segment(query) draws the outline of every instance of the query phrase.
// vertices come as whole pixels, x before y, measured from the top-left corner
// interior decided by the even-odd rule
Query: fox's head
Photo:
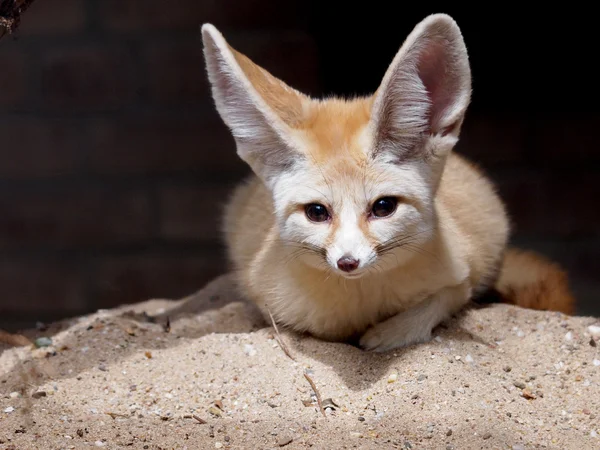
[[[435,231],[436,222],[434,200],[447,156],[456,143],[471,94],[471,77],[467,53],[460,30],[450,16],[439,14],[427,17],[415,28],[398,51],[375,94],[369,98],[315,100],[291,88],[229,46],[214,26],[205,23],[202,30],[207,69],[217,110],[235,138],[238,154],[271,191],[280,236],[293,252],[300,248],[299,257],[314,267],[333,270],[348,278],[359,277],[372,269],[385,270],[412,257]],[[264,205],[265,218],[274,213],[271,205]]]

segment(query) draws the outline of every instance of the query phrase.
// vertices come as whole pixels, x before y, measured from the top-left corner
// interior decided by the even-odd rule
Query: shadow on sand
[[[16,391],[29,392],[51,379],[74,378],[85,372],[100,375],[122,360],[147,351],[181,345],[187,340],[194,340],[211,333],[248,333],[270,327],[255,306],[242,299],[236,293],[231,275],[227,273],[217,278],[196,293],[180,300],[157,299],[108,310],[101,310],[93,314],[52,324],[45,330],[26,330],[23,334],[32,339],[42,336],[52,336],[53,346],[37,349],[29,347],[0,348],[0,392],[5,394]],[[291,352],[301,363],[316,359],[333,369],[351,390],[365,390],[386,375],[393,360],[392,355],[407,356],[420,348],[415,346],[382,354],[366,352],[351,344],[327,342],[281,330],[281,334]],[[461,332],[461,314],[437,328],[436,333],[444,335],[451,326],[453,339],[479,340],[469,332]]]

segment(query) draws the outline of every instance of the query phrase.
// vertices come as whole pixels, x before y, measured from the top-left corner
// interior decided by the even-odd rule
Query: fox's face
[[[324,104],[315,106],[318,120],[331,121],[320,131],[310,128],[295,133],[295,140],[307,156],[297,160],[293,169],[282,173],[278,176],[273,187],[275,208],[281,237],[298,256],[313,266],[332,270],[350,278],[359,277],[371,270],[383,270],[412,255],[430,235],[434,222],[431,190],[427,172],[422,170],[418,163],[408,161],[401,165],[379,158],[370,158],[373,141],[369,128],[368,101],[357,99],[354,103]],[[336,108],[342,109],[336,114],[319,117],[324,110],[329,111]]]
[[[276,214],[280,237],[293,258],[299,258],[311,266],[334,272],[349,278],[357,278],[371,271],[382,271],[401,264],[416,253],[423,252],[422,246],[435,233],[436,219],[434,200],[447,155],[456,142],[470,97],[470,71],[465,47],[458,27],[447,15],[435,15],[429,17],[416,27],[396,56],[376,93],[369,98],[314,100],[292,89],[230,47],[216,29],[209,24],[203,27],[206,62],[217,108],[236,140],[239,155],[263,181],[272,193],[273,205],[265,205],[265,215]]]
[[[313,266],[336,271],[349,278],[360,277],[369,271],[384,270],[401,263],[416,252],[431,236],[435,224],[430,192],[425,181],[416,171],[409,170],[403,174],[401,169],[378,163],[351,166],[346,160],[320,168],[309,166],[279,180],[275,204],[281,238],[289,244],[292,251],[296,250],[298,256]]]

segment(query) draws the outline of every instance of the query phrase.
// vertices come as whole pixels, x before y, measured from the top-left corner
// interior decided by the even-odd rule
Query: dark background
[[[472,63],[474,96],[457,150],[477,160],[496,181],[515,223],[514,242],[554,258],[569,270],[581,314],[600,314],[599,243],[600,187],[597,49],[599,44],[591,14],[579,8],[540,9],[517,7],[456,9],[427,2],[427,7],[372,1],[352,8],[349,2],[249,0],[36,0],[24,16],[19,32],[0,41],[0,320],[8,328],[156,297],[176,298],[192,293],[227,267],[218,229],[221,210],[231,188],[248,170],[236,157],[233,141],[213,108],[203,66],[199,25],[209,21],[219,28],[232,45],[293,86],[313,95],[353,95],[373,92],[403,40],[418,22],[433,11],[451,13],[462,29]]]

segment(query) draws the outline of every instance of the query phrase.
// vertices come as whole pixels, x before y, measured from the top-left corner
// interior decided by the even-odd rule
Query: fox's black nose
[[[350,256],[343,256],[337,261],[337,265],[339,269],[345,272],[351,272],[358,268],[359,264],[359,260],[356,259]]]

